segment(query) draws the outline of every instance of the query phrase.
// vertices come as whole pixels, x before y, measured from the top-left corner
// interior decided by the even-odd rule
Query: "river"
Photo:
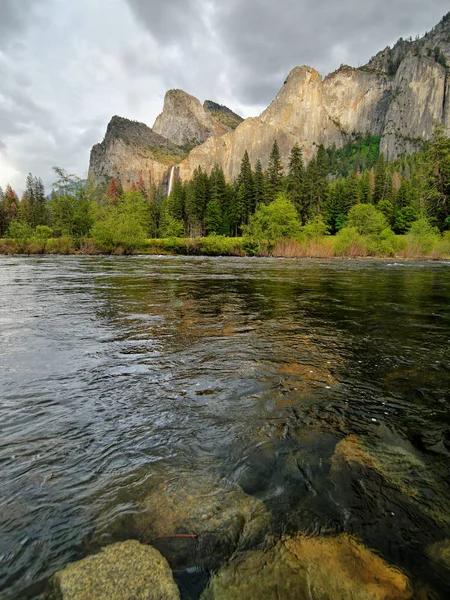
[[[450,598],[449,570],[430,556],[429,547],[450,537],[450,264],[434,262],[175,257],[12,257],[0,259],[0,586],[2,598],[35,598],[52,572],[87,554],[94,538],[110,543],[122,516],[135,511],[142,490],[151,488],[152,478],[207,473],[225,478],[264,502],[271,517],[271,534],[349,532],[409,576],[416,590],[431,590],[429,598]],[[337,443],[358,438],[372,452],[378,471],[351,462],[337,476],[332,467]],[[197,598],[208,573],[180,575],[184,598]]]

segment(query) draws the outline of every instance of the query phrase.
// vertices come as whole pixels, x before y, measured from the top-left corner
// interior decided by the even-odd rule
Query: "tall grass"
[[[318,258],[329,259],[334,257],[353,258],[376,257],[394,257],[412,259],[450,260],[450,232],[446,232],[443,236],[428,232],[402,236],[396,236],[392,233],[375,236],[363,236],[351,228],[346,228],[336,236],[324,236],[295,241],[291,240],[281,240],[277,242],[257,242],[244,238],[230,238],[222,236],[213,236],[202,238],[171,238],[149,239],[131,253],[136,254],[161,255],[250,256],[292,258]],[[96,255],[105,253],[91,238],[75,239],[65,236],[59,238],[41,239],[34,237],[26,241],[7,239],[0,239],[0,254],[8,255],[17,254],[65,254]],[[117,255],[124,254],[125,250],[120,245],[110,252]]]

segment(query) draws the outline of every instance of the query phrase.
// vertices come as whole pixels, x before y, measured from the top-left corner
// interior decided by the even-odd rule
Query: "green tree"
[[[303,159],[303,154],[300,146],[297,144],[292,148],[289,160],[289,168],[287,178],[287,191],[289,199],[293,202],[303,223],[305,223],[307,217],[304,199],[305,169]]]
[[[255,195],[254,178],[248,153],[246,150],[241,162],[241,167],[237,182],[240,189],[242,185],[244,193],[242,199],[242,216],[241,214],[242,223],[248,223],[249,214],[253,214],[256,204]]]
[[[377,204],[386,197],[386,162],[383,154],[380,153],[377,160],[375,167],[374,176],[374,181],[373,202],[375,205]]]
[[[258,159],[255,164],[254,179],[255,208],[264,202],[266,195],[266,189],[265,176],[263,170],[261,161]]]
[[[280,152],[277,140],[275,140],[273,144],[269,159],[266,175],[266,203],[271,203],[282,190],[283,186],[283,166],[281,160]]]
[[[301,234],[301,223],[296,209],[293,203],[287,198],[285,194],[279,193],[275,200],[267,205],[262,204],[251,218],[249,225],[246,231],[246,235],[258,241],[276,241],[284,239],[297,239]]]
[[[368,204],[358,204],[351,208],[348,215],[348,226],[354,228],[362,235],[368,235],[379,234],[382,230],[387,229],[388,225],[385,217],[375,206]]]
[[[214,200],[210,200],[207,205],[206,216],[206,231],[207,235],[216,234],[220,234],[222,230],[222,226],[223,222],[221,209],[218,201]]]

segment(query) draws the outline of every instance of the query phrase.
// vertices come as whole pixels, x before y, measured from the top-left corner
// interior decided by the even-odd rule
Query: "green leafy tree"
[[[267,241],[271,242],[286,239],[298,239],[301,234],[301,223],[296,209],[293,203],[287,198],[285,194],[279,193],[275,200],[267,205],[263,204],[259,206],[254,215],[250,218],[250,222],[246,231],[246,235],[258,241]]]
[[[357,230],[359,234],[366,235],[379,234],[383,230],[387,228],[388,224],[384,215],[375,206],[368,204],[359,204],[352,207],[348,215],[348,226]]]

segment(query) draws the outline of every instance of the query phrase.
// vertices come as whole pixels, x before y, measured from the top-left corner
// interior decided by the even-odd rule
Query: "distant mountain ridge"
[[[208,171],[217,163],[222,167],[228,181],[237,176],[243,154],[247,150],[253,165],[259,158],[265,167],[273,141],[278,141],[283,162],[287,164],[289,152],[296,142],[302,147],[306,160],[313,155],[320,144],[341,147],[357,133],[370,133],[381,136],[381,150],[389,160],[421,148],[424,141],[431,137],[435,121],[450,129],[450,12],[432,30],[419,39],[399,40],[392,48],[388,47],[378,53],[363,67],[355,68],[344,65],[324,78],[313,68],[306,66],[294,68],[270,106],[258,117],[244,120],[228,108],[209,100],[202,105],[196,98],[181,90],[170,90],[166,95],[163,111],[157,118],[152,130],[145,125],[124,120],[114,117],[101,144],[97,144],[91,152],[90,177],[99,182],[112,177],[119,178],[125,188],[142,179],[147,183],[165,184],[170,165],[177,165],[179,176],[188,181],[198,166]]]

